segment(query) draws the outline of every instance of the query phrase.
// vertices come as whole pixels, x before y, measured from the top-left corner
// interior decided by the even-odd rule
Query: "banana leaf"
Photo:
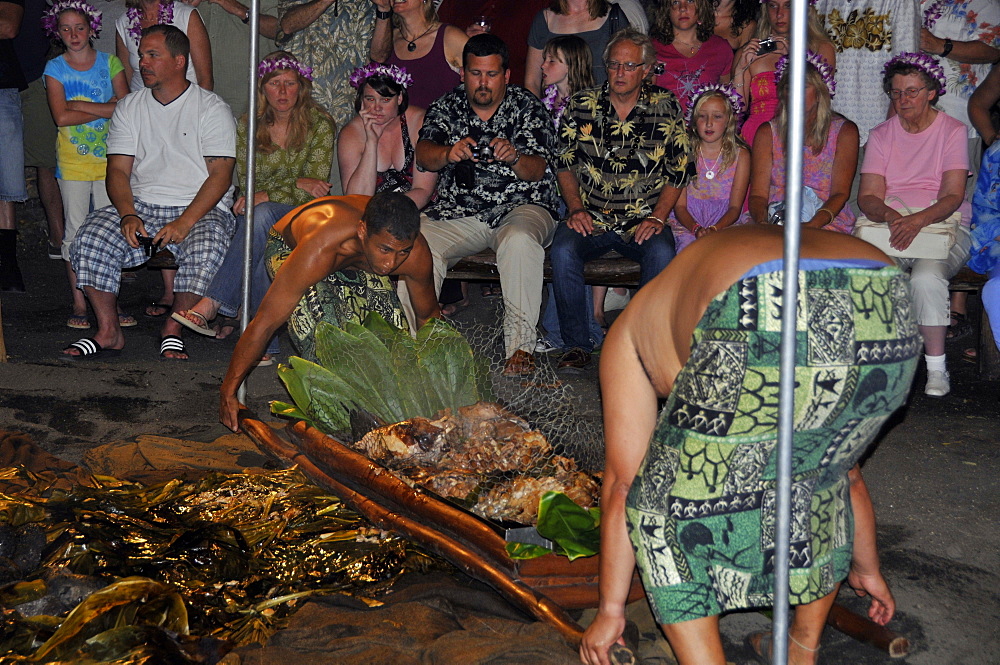
[[[477,402],[480,398],[477,381],[477,366],[473,352],[466,339],[456,330],[440,319],[432,319],[418,331],[416,342],[419,349],[420,363],[426,370],[432,380],[429,387],[435,391],[441,408],[445,407],[456,408]]]
[[[544,555],[551,551],[568,557],[571,561],[583,557],[593,556],[599,552],[600,544],[600,512],[599,508],[584,509],[563,493],[559,492],[546,492],[539,501],[538,521],[536,528],[541,536],[553,542],[555,546],[553,551],[542,546],[523,543],[508,543],[505,548],[512,559],[529,559]]]

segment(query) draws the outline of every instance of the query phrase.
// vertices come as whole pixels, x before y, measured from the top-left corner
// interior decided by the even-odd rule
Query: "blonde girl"
[[[76,276],[69,262],[70,246],[90,210],[111,205],[104,184],[106,169],[106,143],[110,122],[117,100],[129,93],[122,63],[113,55],[97,51],[91,42],[101,29],[101,12],[84,0],[60,0],[42,16],[43,29],[62,45],[65,52],[46,63],[44,80],[49,108],[58,130],[56,175],[65,211],[65,230],[61,251],[66,264],[73,299],[72,314],[66,323],[71,328],[87,330],[91,325],[87,317],[87,303],[82,291],[76,288]],[[120,315],[120,325],[128,326],[137,324],[131,316]]]
[[[738,133],[738,118],[742,110],[742,100],[729,85],[716,84],[697,87],[691,97],[687,119],[692,137],[692,146],[696,156],[697,174],[682,192],[669,220],[675,240],[676,251],[679,252],[696,239],[732,225],[739,223],[750,180],[750,152]]]

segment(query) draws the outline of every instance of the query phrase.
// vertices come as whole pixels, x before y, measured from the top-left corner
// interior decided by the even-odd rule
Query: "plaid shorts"
[[[103,292],[118,293],[121,269],[142,265],[147,259],[144,249],[130,247],[120,229],[120,216],[113,205],[91,212],[77,234],[70,253],[72,266],[77,276],[78,289],[87,286]],[[235,217],[229,212],[215,207],[195,224],[183,242],[166,246],[176,257],[179,268],[175,281],[174,291],[204,295],[223,260],[236,227]],[[133,202],[137,213],[142,219],[148,234],[152,236],[167,224],[178,218],[185,210],[186,206],[166,206],[149,204],[137,199]]]

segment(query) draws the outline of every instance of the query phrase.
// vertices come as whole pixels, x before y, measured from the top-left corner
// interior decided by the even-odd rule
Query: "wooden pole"
[[[909,653],[909,643],[907,638],[855,613],[836,602],[832,607],[827,619],[827,623],[855,640],[869,644],[887,653],[893,658],[903,658]]]

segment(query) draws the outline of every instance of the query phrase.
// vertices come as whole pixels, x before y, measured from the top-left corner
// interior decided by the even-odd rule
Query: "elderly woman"
[[[339,136],[338,161],[345,194],[371,195],[385,191],[403,192],[421,209],[430,201],[437,178],[436,173],[415,169],[414,155],[416,142],[424,117],[424,109],[409,105],[408,88],[413,81],[405,69],[392,65],[372,64],[355,70],[351,77],[351,84],[358,89],[355,105],[358,114],[345,127]]]
[[[801,222],[807,226],[850,234],[854,227],[855,215],[847,204],[857,167],[859,136],[857,125],[832,111],[831,101],[836,89],[832,68],[816,53],[808,52],[806,74],[806,149],[803,155],[803,183],[805,187]],[[788,124],[786,64],[788,59],[783,58],[778,62],[779,94],[784,101],[776,118],[757,130],[752,150],[751,175],[748,212],[744,217],[758,223],[769,223],[776,211],[784,210],[786,167],[784,144]]]
[[[734,59],[732,81],[735,87],[743,96],[750,113],[742,128],[742,134],[747,143],[752,146],[755,134],[758,128],[773,118],[780,105],[776,86],[777,78],[775,69],[779,59],[787,55],[791,15],[791,0],[768,0],[757,24],[756,36],[745,44]],[[807,48],[819,54],[835,72],[835,47],[826,34],[814,7],[810,6],[808,12]]]
[[[945,396],[950,390],[950,381],[945,362],[945,340],[949,317],[948,283],[969,257],[970,242],[969,230],[971,207],[964,197],[969,164],[965,125],[935,108],[934,103],[945,91],[944,73],[936,58],[922,53],[902,53],[889,61],[884,68],[883,88],[890,97],[895,116],[874,128],[868,137],[857,205],[871,221],[889,224],[891,248],[905,251],[924,227],[947,218],[956,211],[961,211],[962,221],[948,257],[944,259],[895,259],[902,268],[909,271],[916,317],[923,337],[928,376],[924,393],[933,396]]]
[[[682,108],[686,112],[690,94],[697,85],[729,82],[733,53],[727,41],[713,33],[715,18],[710,0],[674,0],[656,5],[649,11],[650,33],[656,52],[657,61],[662,64],[663,70],[655,79],[656,84],[675,93]]]
[[[259,64],[257,85],[258,113],[256,179],[257,190],[252,197],[240,196],[233,208],[239,227],[246,229],[244,215],[248,203],[254,205],[254,222],[252,242],[251,314],[255,311],[270,284],[263,260],[267,231],[282,217],[297,206],[329,193],[330,183],[326,181],[331,167],[335,133],[334,122],[312,99],[312,70],[285,51],[276,51],[267,55]],[[223,338],[236,324],[232,321],[221,321],[219,331],[210,327],[208,323],[220,313],[227,318],[235,317],[241,301],[241,281],[244,259],[242,234],[238,234],[230,244],[227,254],[206,295],[190,309],[171,315],[179,322],[198,333]],[[237,166],[245,175],[249,142],[245,117],[237,129]],[[270,356],[278,350],[273,341],[261,363],[270,364]]]

